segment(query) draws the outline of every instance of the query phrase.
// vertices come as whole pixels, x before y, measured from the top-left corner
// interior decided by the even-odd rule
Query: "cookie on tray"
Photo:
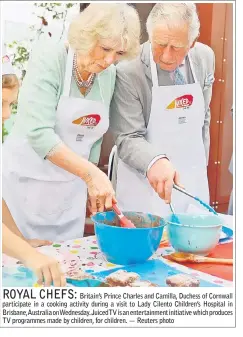
[[[77,270],[73,271],[69,271],[66,273],[66,277],[74,280],[78,280],[91,279],[95,279],[95,277],[94,276],[87,273],[81,270]]]
[[[133,282],[130,285],[130,287],[159,287],[158,285],[153,283],[149,281],[143,280],[137,280]]]
[[[200,280],[185,274],[179,274],[168,277],[166,280],[166,284],[171,287],[199,287],[200,283]]]
[[[106,281],[110,286],[114,287],[118,286],[123,287],[130,286],[131,283],[139,279],[139,275],[133,272],[128,272],[124,270],[119,270],[117,271],[112,273],[106,277]]]

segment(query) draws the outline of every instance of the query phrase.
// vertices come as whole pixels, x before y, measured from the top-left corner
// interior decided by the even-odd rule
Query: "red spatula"
[[[114,202],[112,207],[117,216],[119,217],[120,221],[121,227],[130,228],[136,228],[136,226],[127,218],[125,216],[118,207],[116,203],[115,204]]]

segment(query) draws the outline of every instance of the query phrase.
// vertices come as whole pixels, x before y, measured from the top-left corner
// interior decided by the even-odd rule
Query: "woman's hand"
[[[111,209],[113,201],[116,202],[115,195],[112,185],[106,174],[96,167],[90,171],[87,175],[85,179],[84,179],[87,185],[88,191],[88,197],[89,209],[92,214],[94,214],[98,212],[102,212],[106,209]]]
[[[86,159],[81,157],[75,153],[64,144],[60,144],[54,149],[56,150],[50,153],[47,157],[52,163],[75,175],[79,177],[87,184],[89,199],[91,206],[91,210],[92,214],[103,211],[112,207],[112,203],[113,199],[116,202],[114,195],[115,194],[111,183],[108,178],[106,174],[104,173],[93,164]]]
[[[26,257],[26,261],[23,261],[25,266],[31,269],[36,275],[38,279],[37,283],[41,285],[44,283],[44,285],[48,287],[49,286],[53,283],[54,286],[59,287],[64,287],[66,284],[66,280],[64,274],[61,269],[59,262],[51,257],[47,256],[36,251],[35,253],[30,256]]]

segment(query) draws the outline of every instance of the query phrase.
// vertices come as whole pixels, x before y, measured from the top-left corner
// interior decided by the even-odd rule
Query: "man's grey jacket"
[[[150,44],[147,42],[141,46],[141,53],[137,58],[131,61],[124,61],[117,65],[117,75],[115,89],[111,105],[110,116],[110,127],[115,138],[119,157],[128,165],[138,170],[142,175],[146,175],[147,170],[150,163],[157,155],[165,154],[162,149],[156,148],[146,140],[146,132],[150,116],[152,97],[152,85],[150,63]],[[202,131],[202,136],[205,148],[206,157],[208,162],[210,139],[210,103],[212,95],[212,87],[214,79],[215,63],[215,58],[214,53],[210,47],[204,44],[197,42],[190,51],[190,56],[193,67],[203,92],[205,107],[205,116],[204,125]],[[166,72],[158,70],[159,85],[170,85],[166,76]],[[193,83],[193,78],[188,65],[187,72],[188,83]],[[114,161],[113,174],[113,182],[117,164],[117,156]],[[188,62],[188,57],[186,57],[184,62]]]

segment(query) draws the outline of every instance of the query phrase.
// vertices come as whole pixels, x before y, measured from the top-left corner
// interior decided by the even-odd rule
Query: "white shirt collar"
[[[185,57],[182,62],[179,67],[186,65],[185,64]]]

